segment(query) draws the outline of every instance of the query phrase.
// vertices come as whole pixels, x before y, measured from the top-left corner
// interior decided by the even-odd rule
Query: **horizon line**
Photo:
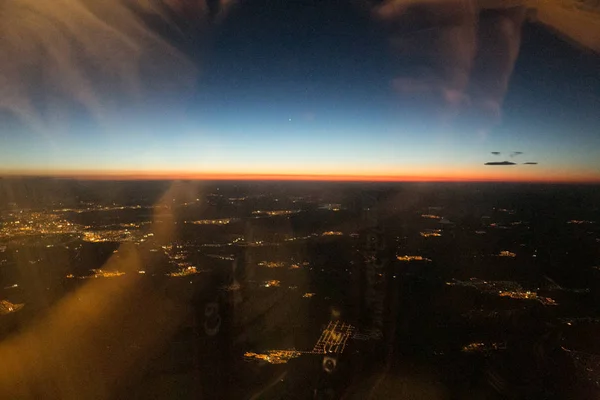
[[[63,171],[54,173],[42,172],[0,172],[0,178],[23,178],[27,179],[38,178],[70,179],[75,180],[92,180],[105,181],[109,180],[124,181],[163,181],[184,180],[207,181],[293,181],[316,182],[357,182],[400,183],[404,182],[423,183],[449,183],[453,182],[460,183],[534,183],[557,184],[600,184],[600,177],[581,176],[570,178],[561,177],[547,178],[537,178],[528,177],[520,179],[511,178],[505,179],[492,177],[488,178],[477,177],[469,178],[464,178],[445,176],[435,176],[429,177],[425,176],[395,175],[371,175],[297,174],[267,174],[253,173],[249,174],[237,173],[180,173],[172,172],[168,173],[124,172],[92,172],[76,173],[68,171]]]

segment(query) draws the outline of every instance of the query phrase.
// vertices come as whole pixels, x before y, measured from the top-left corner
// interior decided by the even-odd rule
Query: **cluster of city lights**
[[[207,219],[192,221],[184,221],[189,224],[202,225],[227,225],[231,223],[239,221],[239,219],[237,218],[225,218],[221,219]]]
[[[0,300],[0,315],[4,315],[19,311],[20,310],[24,307],[24,304],[14,304],[7,300]]]
[[[112,278],[119,277],[125,275],[125,272],[117,271],[107,271],[100,269],[90,269],[91,275],[80,276],[76,277],[76,276],[72,274],[68,274],[65,278],[72,279],[76,278],[79,279],[103,278]]]
[[[500,252],[498,255],[500,257],[509,257],[513,258],[516,257],[516,253],[515,253],[505,250],[501,251]]]
[[[482,353],[486,354],[495,351],[502,350],[506,350],[506,343],[503,342],[499,343],[494,343],[496,342],[486,344],[482,342],[474,342],[462,347],[461,351],[467,353]]]
[[[187,266],[183,268],[181,268],[177,271],[171,272],[166,274],[166,276],[173,277],[186,277],[191,275],[195,275],[201,272],[194,266]]]
[[[419,255],[406,255],[402,256],[397,256],[397,260],[400,261],[406,262],[415,261],[420,261],[431,262],[432,260]]]
[[[326,231],[322,233],[322,236],[342,236],[343,234],[343,232],[337,231]]]
[[[446,282],[446,285],[451,286],[456,286],[471,287],[481,292],[502,297],[506,297],[519,300],[533,300],[539,302],[544,305],[551,306],[559,305],[554,299],[547,297],[540,296],[534,291],[526,290],[518,283],[511,281],[488,281],[476,278],[470,278],[469,281],[454,280],[450,282]]]
[[[296,214],[301,212],[303,210],[279,210],[271,211],[257,210],[252,212],[253,215],[257,215],[276,216],[283,216]]]
[[[264,282],[263,282],[262,286],[266,288],[275,287],[279,287],[281,283],[279,280],[268,280]]]
[[[429,237],[440,237],[442,236],[441,231],[440,229],[429,229],[431,230],[427,230],[420,232],[420,236],[428,238]]]
[[[264,361],[273,364],[283,364],[287,363],[291,359],[299,357],[302,353],[298,351],[294,350],[267,350],[266,353],[261,353],[247,352],[243,355],[246,361],[255,360]]]
[[[437,215],[431,214],[422,214],[421,217],[428,219],[433,219],[438,220],[442,218],[442,217]]]

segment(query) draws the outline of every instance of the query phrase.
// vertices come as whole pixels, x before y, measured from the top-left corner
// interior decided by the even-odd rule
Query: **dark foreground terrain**
[[[62,372],[88,384],[116,380],[111,390],[115,398],[253,398],[427,398],[596,398],[600,393],[600,349],[595,339],[600,332],[600,192],[597,187],[577,186],[474,184],[406,184],[130,182],[93,182],[45,180],[4,180],[0,230],[0,328],[5,345],[33,330],[48,351],[32,355],[34,362],[52,369],[54,350],[69,359],[69,350],[80,354],[71,371]],[[72,343],[66,351],[59,342]]]

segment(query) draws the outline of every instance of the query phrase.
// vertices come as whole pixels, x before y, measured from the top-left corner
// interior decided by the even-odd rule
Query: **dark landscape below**
[[[90,327],[110,366],[99,365],[97,372],[122,370],[114,398],[224,399],[385,398],[449,399],[454,398],[592,399],[600,397],[600,188],[596,186],[472,183],[313,183],[309,182],[83,181],[44,179],[0,179],[0,336],[5,343],[33,328],[43,337],[46,317],[61,314],[65,299],[93,289],[107,310],[116,304],[123,312],[110,314],[91,309],[85,317],[99,315]],[[167,302],[174,316],[171,323],[158,313]],[[137,264],[128,264],[127,254],[136,254]],[[157,327],[139,332],[140,322]],[[81,341],[66,330],[64,340]],[[117,333],[106,327],[118,323]]]

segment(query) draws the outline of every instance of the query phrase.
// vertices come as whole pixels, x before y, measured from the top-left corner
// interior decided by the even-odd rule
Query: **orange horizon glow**
[[[219,181],[302,181],[361,182],[487,182],[542,183],[565,183],[600,184],[600,174],[587,173],[539,174],[524,174],[514,175],[499,170],[507,167],[487,167],[498,169],[484,172],[480,171],[469,173],[465,171],[448,171],[444,174],[355,174],[333,174],[279,173],[247,173],[225,172],[194,172],[172,171],[14,171],[0,172],[0,177],[22,177],[27,178],[40,177],[66,179],[95,180],[196,180]]]

